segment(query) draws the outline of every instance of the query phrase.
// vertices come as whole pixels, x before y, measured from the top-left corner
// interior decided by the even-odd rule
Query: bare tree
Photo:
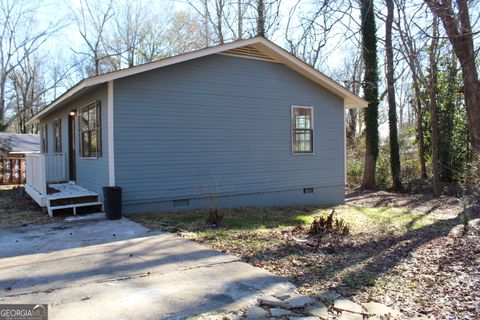
[[[115,27],[113,39],[109,39],[110,44],[107,46],[112,50],[115,55],[119,57],[122,63],[129,67],[136,65],[136,59],[138,55],[139,46],[142,41],[143,32],[143,25],[147,19],[148,8],[144,5],[142,1],[129,1],[125,3],[120,3],[113,18]]]
[[[138,55],[137,59],[139,63],[144,63],[153,61],[164,57],[168,55],[166,51],[165,42],[164,40],[166,35],[171,30],[172,18],[166,16],[155,14],[148,15],[141,28],[140,42],[138,46],[137,55]]]
[[[223,28],[225,17],[225,12],[226,0],[213,0],[213,10],[212,7],[211,1],[207,0],[187,0],[187,2],[202,18],[204,24],[205,36],[205,46],[210,46],[211,38],[209,32],[210,28],[208,27],[212,26],[217,42],[221,44],[225,43],[225,37]],[[214,12],[212,15],[212,11]]]
[[[11,83],[13,96],[9,104],[14,114],[9,121],[16,126],[18,132],[23,133],[36,133],[36,129],[35,125],[27,125],[27,122],[51,100],[56,98],[56,90],[70,74],[75,66],[73,65],[65,65],[62,60],[54,61],[49,64],[46,60],[52,58],[51,54],[46,57],[41,57],[37,54],[28,55],[24,53],[25,56],[14,71],[9,76]]]
[[[90,60],[93,65],[93,72],[87,72],[87,75],[98,75],[102,72],[101,65],[103,61],[112,56],[113,55],[107,52],[105,41],[105,34],[107,26],[107,23],[113,15],[113,0],[110,0],[104,4],[98,1],[95,2],[91,0],[79,0],[80,9],[71,8],[80,34],[86,45],[86,51],[78,51],[77,53],[85,56]]]
[[[362,78],[364,71],[364,67],[361,49],[355,48],[360,51],[358,53],[349,55],[344,58],[343,63],[339,70],[333,71],[332,78],[338,82],[344,84],[344,86],[354,93],[359,95],[361,90]],[[347,146],[355,146],[357,134],[360,128],[358,109],[352,108],[347,110],[346,121],[346,134]]]
[[[43,87],[41,69],[41,61],[38,57],[32,56],[34,57],[27,56],[19,66],[9,75],[13,85],[14,98],[11,104],[15,112],[15,116],[11,118],[12,122],[15,121],[17,128],[20,133],[25,133],[29,132],[31,128],[27,128],[26,122],[45,105],[43,98],[45,91]]]
[[[164,41],[166,55],[171,56],[184,53],[203,48],[204,46],[204,35],[202,31],[202,25],[196,17],[189,13],[184,11],[179,11],[174,14],[169,27],[163,37]]]
[[[36,52],[39,48],[48,38],[52,34],[62,27],[59,23],[49,25],[45,28],[39,28],[36,21],[35,16],[37,8],[31,5],[29,2],[21,0],[10,1],[6,0],[0,0],[0,131],[4,129],[7,125],[5,117],[5,112],[7,105],[6,96],[7,82],[11,74],[26,57]]]
[[[412,14],[412,18],[409,18],[406,12],[406,4],[405,0],[396,0],[397,14],[398,19],[394,20],[397,29],[400,37],[402,48],[403,49],[399,51],[403,54],[412,75],[413,87],[415,97],[413,105],[415,107],[416,115],[416,133],[418,144],[418,148],[422,179],[427,179],[427,173],[424,136],[423,119],[423,102],[421,90],[422,84],[426,86],[427,85],[420,61],[420,53],[423,46],[419,46],[416,41],[419,37],[411,32],[412,25],[416,25],[414,20],[416,12],[420,12],[421,8]]]
[[[342,33],[342,37],[348,39],[353,35],[349,33],[351,28],[344,28],[343,23],[348,20],[352,20],[350,17],[352,9],[351,6],[342,1],[323,1],[318,4],[314,3],[314,11],[303,12],[302,10],[307,1],[299,0],[292,7],[289,13],[285,30],[285,39],[287,44],[287,48],[290,52],[319,70],[323,64],[327,59],[330,53],[334,51],[345,43],[338,41],[338,34]],[[358,45],[357,41],[354,45]]]
[[[170,17],[157,15],[157,14],[150,15],[142,26],[140,37],[141,41],[138,45],[137,52],[137,58],[140,63],[149,62],[163,58],[192,51],[205,47],[204,39],[205,40],[203,25],[199,19],[191,13],[186,11],[176,11]]]
[[[473,1],[463,0],[456,0],[455,3],[450,0],[436,1],[438,0],[424,0],[431,10],[441,21],[460,63],[462,71],[464,87],[464,96],[469,126],[469,133],[472,146],[476,153],[480,156],[480,83],[473,38],[473,32],[470,19],[469,8],[469,3],[473,3]]]

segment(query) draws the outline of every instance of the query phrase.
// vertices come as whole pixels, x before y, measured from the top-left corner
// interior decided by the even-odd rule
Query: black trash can
[[[121,219],[122,213],[122,191],[121,187],[114,186],[112,187],[103,187],[104,205],[105,214],[107,219],[112,220],[116,220]]]

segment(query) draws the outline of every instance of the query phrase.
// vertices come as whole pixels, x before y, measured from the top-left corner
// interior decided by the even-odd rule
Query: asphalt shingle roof
[[[28,134],[6,133],[0,133],[0,143],[5,144],[11,148],[10,153],[31,153],[40,152],[40,138],[38,134]]]

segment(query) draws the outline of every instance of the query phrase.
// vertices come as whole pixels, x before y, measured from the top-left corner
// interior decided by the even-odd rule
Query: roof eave
[[[89,79],[84,79],[71,88],[61,96],[55,100],[29,120],[28,120],[26,124],[29,125],[40,120],[43,116],[49,113],[54,108],[58,105],[62,103],[66,100],[70,98],[77,93],[86,87],[87,87],[86,82]]]
[[[255,37],[253,38],[241,40],[226,44],[207,48],[161,60],[93,77],[81,81],[38,113],[26,123],[31,124],[39,120],[54,109],[58,105],[71,98],[85,88],[121,78],[130,76],[166,66],[175,64],[241,47],[251,45],[259,46],[266,50],[276,59],[324,87],[334,93],[343,98],[345,108],[364,108],[368,106],[367,102],[333,80],[278,46],[262,37]]]

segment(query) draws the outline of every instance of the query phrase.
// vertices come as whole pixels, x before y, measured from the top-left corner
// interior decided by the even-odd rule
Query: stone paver
[[[291,314],[291,311],[289,310],[278,308],[273,308],[269,310],[271,311],[270,312],[271,316],[276,317],[278,317],[287,316]]]
[[[339,316],[339,320],[363,320],[363,315],[356,313],[349,312],[347,311],[343,311],[340,317]]]
[[[257,302],[261,305],[269,306],[272,307],[289,309],[290,308],[290,304],[274,297],[272,296],[265,295],[257,298]]]
[[[276,294],[272,295],[279,300],[284,300],[290,298],[292,295],[292,293],[284,292]]]
[[[397,317],[398,315],[399,317],[399,312],[383,304],[375,302],[370,302],[368,303],[362,303],[362,305],[366,310],[369,315],[387,316],[388,315]]]
[[[300,295],[296,295],[284,300],[284,302],[289,304],[290,306],[290,308],[302,308],[310,304],[312,304],[316,301],[311,298],[307,296]]]
[[[341,297],[341,295],[335,291],[332,291],[329,290],[325,291],[317,292],[315,295],[315,297],[319,299],[323,302],[328,305],[332,305],[335,300]]]
[[[334,301],[334,308],[338,310],[352,312],[362,314],[360,313],[365,313],[365,311],[362,307],[362,306],[350,300],[341,298],[343,299],[338,299]]]
[[[304,312],[311,316],[314,316],[322,318],[327,318],[328,316],[328,307],[324,304],[321,302],[316,302],[315,304],[309,307]]]
[[[268,316],[269,315],[267,311],[260,307],[256,306],[253,306],[249,308],[245,314],[245,317],[248,319],[266,319]]]

